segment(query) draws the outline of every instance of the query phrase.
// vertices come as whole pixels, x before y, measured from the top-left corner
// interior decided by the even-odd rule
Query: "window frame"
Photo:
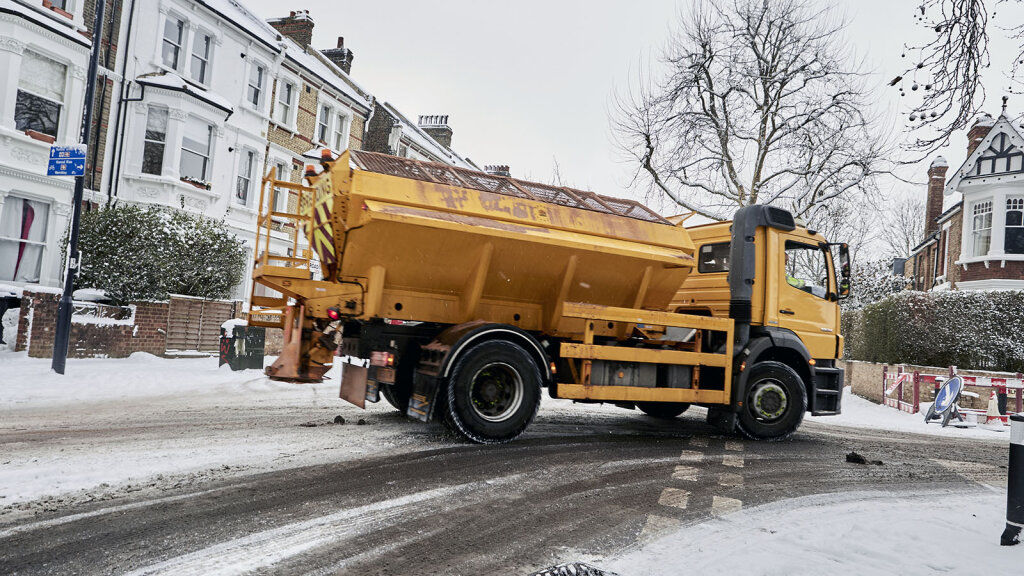
[[[790,239],[786,239],[783,246],[784,255],[781,283],[786,286],[820,299],[829,300],[832,293],[830,284],[835,275],[830,253],[826,246],[810,244]],[[796,286],[789,282],[790,273],[786,266],[786,260],[792,250],[810,250],[819,254],[823,263],[826,285],[822,286],[815,284],[816,278],[807,279],[792,275],[793,278],[804,282],[804,287]],[[824,293],[818,294],[813,291],[815,287],[822,288]],[[793,266],[799,266],[798,262]]]
[[[161,33],[160,50],[159,48],[160,59],[160,63],[167,68],[176,72],[180,71],[181,61],[181,52],[187,40],[187,20],[175,14],[171,13],[166,15]],[[177,23],[179,35],[177,44],[169,40],[166,35],[167,29],[167,24],[173,21]],[[164,48],[165,44],[175,47],[174,64],[167,63],[164,53]]]
[[[36,202],[46,206],[46,214],[43,223],[45,229],[42,235],[44,240],[32,240],[8,237],[3,235],[2,229],[0,229],[0,242],[11,242],[17,244],[24,244],[32,246],[37,246],[41,248],[38,262],[39,276],[34,280],[28,280],[28,282],[38,282],[42,281],[51,230],[51,218],[53,214],[55,201],[51,199],[47,199],[32,195],[23,195],[16,192],[11,192],[5,198],[5,205],[15,199],[32,202]],[[13,278],[9,280],[1,280],[4,282],[20,282],[17,278],[16,272]]]
[[[253,195],[253,187],[256,173],[258,172],[258,153],[252,148],[245,147],[240,150],[240,155],[236,180],[235,192],[233,200],[234,204],[244,207],[248,207],[249,202]],[[242,182],[245,181],[244,192],[245,194],[243,198],[239,194],[242,190]]]
[[[971,204],[970,257],[986,257],[992,248],[993,215],[994,201],[993,197],[976,201]],[[984,252],[979,253],[979,242],[980,232],[988,231],[987,240],[987,246]],[[987,227],[981,229],[977,226],[979,216],[984,221],[987,215]],[[987,212],[978,210],[987,206]]]
[[[215,35],[203,28],[196,28],[191,35],[190,43],[188,75],[190,79],[205,86],[209,85],[211,81],[212,71],[212,62],[214,53]],[[206,38],[206,51],[205,58],[198,56],[195,51],[196,45],[196,41],[202,38]],[[195,60],[199,60],[202,64],[202,71],[201,78],[196,78],[193,72],[193,68]]]
[[[333,109],[329,104],[321,102],[319,108],[316,126],[316,133],[314,134],[316,142],[324,146],[329,146],[328,141],[333,132],[332,127]]]
[[[162,176],[165,165],[165,161],[167,146],[167,125],[169,122],[169,108],[165,106],[154,105],[150,105],[147,111],[145,124],[143,134],[143,149],[141,173],[158,176]],[[164,131],[162,140],[155,140],[150,138],[149,124],[151,116],[155,112],[162,112],[164,115]],[[147,159],[146,150],[151,146],[159,146],[161,151],[160,154],[159,171],[155,172],[147,171],[146,157]]]
[[[724,269],[721,266],[709,269],[703,257],[706,251],[714,256],[716,248],[726,246],[726,255],[728,255],[731,244],[728,240],[724,242],[715,242],[701,245],[698,249],[698,273],[704,274],[719,273],[726,273],[729,271],[727,258],[723,261]],[[710,250],[705,250],[705,248],[710,248]]]
[[[1010,229],[1013,229],[1017,234],[1024,235],[1024,196],[1007,196],[1005,200],[1005,204],[1004,237],[1004,254],[1024,255],[1024,246],[1018,251],[1010,251],[1008,241]],[[1017,224],[1010,224],[1010,220],[1009,216],[1010,212],[1020,212],[1020,222]]]
[[[268,68],[260,62],[252,62],[247,78],[247,85],[245,99],[247,104],[256,110],[260,110],[264,98],[267,75]],[[253,73],[258,71],[260,72],[258,87],[254,86],[252,82]],[[255,93],[256,101],[254,102],[251,97],[251,93]]]
[[[18,79],[15,85],[14,123],[17,130],[24,132],[31,130],[51,137],[55,140],[59,138],[64,118],[68,93],[68,64],[32,48],[26,48],[25,52],[30,53],[41,59],[49,61],[58,65],[64,69],[63,82],[59,92],[62,98],[59,102],[47,96],[38,93],[21,85],[21,75],[26,71],[28,67],[23,66],[19,72]],[[21,93],[57,106],[55,125],[51,134],[43,130],[28,127],[18,128],[17,126],[20,97]]]
[[[298,82],[288,77],[282,76],[277,79],[277,88],[275,91],[275,105],[273,119],[275,123],[290,130],[295,127],[297,106],[299,97]],[[281,97],[285,87],[290,87],[290,91],[291,99],[283,113],[286,117],[281,119],[282,113],[281,108],[283,104]]]
[[[182,163],[186,154],[194,154],[204,159],[203,176],[197,179],[210,184],[209,176],[212,171],[212,159],[214,147],[214,141],[215,125],[200,117],[196,116],[189,116],[185,123],[191,120],[195,120],[203,123],[208,129],[208,136],[207,153],[204,155],[199,152],[186,147],[185,138],[183,133],[180,146],[182,154],[179,163],[179,177],[184,178],[196,179],[195,177],[183,174]]]
[[[342,111],[338,111],[335,115],[335,124],[332,137],[335,151],[340,153],[347,149],[350,136],[351,116]]]

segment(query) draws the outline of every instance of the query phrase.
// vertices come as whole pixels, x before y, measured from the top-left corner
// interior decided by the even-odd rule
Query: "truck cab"
[[[799,375],[806,390],[807,410],[815,415],[837,414],[840,410],[843,371],[835,365],[843,350],[838,300],[848,294],[848,252],[845,244],[830,244],[818,233],[792,221],[792,225],[760,225],[753,228],[751,249],[742,250],[733,245],[733,222],[714,223],[688,228],[696,248],[697,265],[673,300],[671,310],[678,313],[737,319],[742,322],[744,308],[749,312],[749,333],[745,339],[738,331],[736,340],[741,362],[750,367],[766,361],[784,363]],[[743,264],[753,270],[749,304],[738,303],[734,293],[736,279],[730,280],[731,265],[739,259],[754,260]],[[737,394],[750,389],[741,370]],[[750,400],[739,396],[737,405]]]

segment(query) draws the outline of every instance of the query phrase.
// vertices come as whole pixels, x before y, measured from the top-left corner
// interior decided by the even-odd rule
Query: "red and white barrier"
[[[947,374],[923,374],[918,371],[907,372],[901,364],[892,372],[887,364],[883,368],[883,404],[912,414],[920,412],[920,393],[922,385],[931,385],[936,391],[945,380],[957,374],[957,366],[950,366]],[[1013,378],[1005,377],[971,376],[959,375],[967,386],[992,389],[992,396],[987,410],[959,408],[964,415],[975,413],[978,417],[978,422],[1002,423],[1009,426],[1007,415],[999,413],[997,404],[993,404],[992,398],[1007,394],[1009,390],[1014,390],[1015,410],[1006,412],[1024,413],[1024,374],[1018,373]],[[903,400],[903,385],[913,386],[911,402]],[[995,415],[991,413],[995,405]]]

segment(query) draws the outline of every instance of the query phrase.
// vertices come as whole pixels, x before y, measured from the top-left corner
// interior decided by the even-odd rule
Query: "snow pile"
[[[0,298],[9,297],[21,298],[23,293],[22,289],[18,287],[10,285],[4,284],[0,284]]]
[[[235,327],[238,326],[247,326],[247,321],[244,319],[238,318],[234,318],[225,321],[221,326],[222,332],[232,335]]]
[[[835,576],[872,574],[929,575],[943,573],[974,574],[1020,574],[1024,553],[1019,548],[1001,547],[998,540],[1004,526],[1005,496],[995,492],[904,494],[864,492],[820,495],[785,500],[688,527],[619,558],[594,564],[626,576],[690,574],[734,576],[823,575]]]
[[[74,291],[72,296],[73,300],[89,302],[102,302],[109,301],[110,299],[104,290],[92,288],[82,288]]]
[[[1001,425],[979,425],[968,428],[957,428],[952,423],[944,429],[938,422],[926,423],[923,418],[931,403],[921,403],[921,413],[911,414],[889,407],[876,404],[853,394],[848,386],[844,389],[842,403],[842,414],[834,416],[806,416],[804,422],[815,422],[823,425],[882,430],[981,440],[1003,444],[1008,443],[1009,427]]]

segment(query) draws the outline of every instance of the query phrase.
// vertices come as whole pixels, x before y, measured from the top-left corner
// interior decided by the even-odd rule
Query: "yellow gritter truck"
[[[633,201],[365,151],[349,151],[306,168],[306,185],[275,180],[273,171],[262,181],[261,208],[273,191],[288,190],[297,197],[295,213],[261,209],[248,324],[284,329],[283,353],[265,370],[272,380],[319,382],[340,355],[345,360],[339,396],[361,407],[382,397],[397,409],[421,421],[441,419],[463,436],[478,443],[506,442],[520,435],[535,417],[544,388],[550,396],[585,402],[606,402],[672,419],[694,404],[708,408],[708,420],[727,431],[767,440],[786,438],[798,428],[804,413],[839,414],[843,379],[838,301],[850,291],[847,246],[829,244],[822,236],[797,224],[789,211],[763,206],[741,207],[733,221],[686,229]],[[269,237],[293,230],[291,256],[271,255]]]

